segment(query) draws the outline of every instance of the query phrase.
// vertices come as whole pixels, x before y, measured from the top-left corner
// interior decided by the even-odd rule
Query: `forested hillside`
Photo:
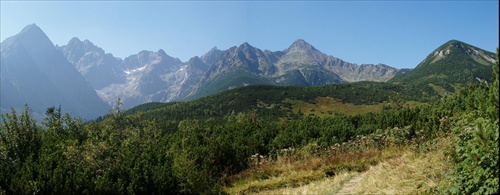
[[[454,139],[453,145],[438,149],[444,151],[451,166],[445,183],[426,189],[428,193],[469,193],[492,194],[498,193],[498,126],[499,122],[498,75],[498,51],[491,81],[470,85],[452,97],[440,98],[424,88],[413,89],[401,84],[386,84],[366,82],[343,85],[333,85],[306,88],[258,86],[237,89],[195,101],[184,103],[148,104],[125,113],[120,109],[120,103],[102,120],[86,122],[62,113],[60,108],[47,108],[45,120],[39,125],[32,118],[28,107],[18,115],[14,109],[11,113],[2,116],[4,122],[0,130],[0,194],[25,194],[42,193],[67,194],[77,192],[85,194],[107,193],[118,194],[200,194],[229,193],[228,188],[235,185],[243,176],[236,176],[260,164],[262,160],[277,162],[291,151],[301,151],[297,155],[303,158],[320,153],[328,160],[328,166],[317,170],[324,174],[301,178],[301,182],[331,177],[343,171],[365,171],[368,166],[379,163],[380,158],[375,158],[377,152],[395,146],[411,146],[423,154],[430,150],[436,150],[436,145],[443,139]],[[421,100],[428,103],[415,107],[396,107],[379,112],[353,115],[336,114],[329,117],[302,116],[285,120],[275,120],[283,114],[282,109],[269,108],[269,112],[255,110],[252,106],[277,104],[281,107],[285,98],[311,101],[318,96],[327,96],[356,104],[370,104],[388,101],[392,94],[398,94],[402,98]],[[249,175],[263,181],[282,172],[256,172]],[[365,158],[344,158],[352,161],[334,160],[343,154],[365,154]],[[276,184],[275,187],[294,186],[298,181]],[[256,97],[240,98],[239,94],[252,94]],[[263,189],[254,188],[244,192],[258,192]],[[372,155],[363,153],[363,151],[375,151]]]
[[[329,97],[345,104],[349,103],[356,105],[375,105],[384,103],[386,110],[395,107],[394,103],[401,103],[405,101],[412,101],[426,103],[440,98],[438,93],[428,86],[421,86],[397,84],[373,82],[356,82],[358,83],[328,85],[313,87],[284,87],[265,85],[248,86],[227,91],[195,100],[186,102],[170,103],[147,103],[127,110],[126,114],[142,113],[145,119],[155,119],[159,121],[170,120],[197,119],[205,119],[213,117],[222,117],[236,113],[253,111],[260,116],[275,118],[293,118],[302,117],[292,112],[293,101],[298,101],[316,104],[318,97]],[[331,116],[336,115],[333,112]]]

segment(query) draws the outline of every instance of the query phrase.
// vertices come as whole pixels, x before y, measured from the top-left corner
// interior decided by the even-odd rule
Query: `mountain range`
[[[291,46],[282,51],[261,50],[246,43],[222,51],[215,47],[200,57],[196,56],[185,62],[168,55],[162,50],[156,51],[143,51],[122,59],[117,58],[87,40],[82,41],[77,38],[72,38],[67,45],[57,47],[78,70],[95,88],[101,98],[109,104],[113,104],[119,96],[125,109],[147,102],[164,102],[189,100],[230,89],[247,85],[264,84],[286,86],[317,86],[327,84],[336,84],[348,82],[367,81],[386,81],[403,71],[383,64],[374,65],[370,64],[359,65],[347,62],[321,52],[305,41],[300,39],[293,42]]]
[[[1,43],[2,54],[1,63],[1,105],[2,113],[7,112],[9,108],[21,109],[27,103],[34,113],[42,114],[47,107],[62,105],[63,110],[87,119],[91,119],[105,114],[114,104],[119,97],[125,109],[149,102],[166,102],[190,100],[238,87],[261,84],[283,86],[314,86],[368,81],[400,83],[418,81],[424,85],[426,81],[431,81],[447,89],[441,80],[422,80],[426,78],[440,78],[446,74],[449,65],[464,62],[472,67],[482,64],[484,68],[467,69],[473,77],[486,78],[488,73],[487,67],[492,64],[492,53],[458,41],[451,41],[438,48],[413,70],[405,69],[398,69],[382,64],[367,64],[357,65],[323,53],[302,39],[298,39],[287,48],[281,51],[262,50],[246,43],[223,50],[215,47],[202,56],[196,56],[184,62],[167,54],[163,50],[153,51],[142,51],[122,59],[115,57],[90,41],[73,38],[65,45],[56,47],[38,26],[32,24],[24,28],[20,33],[7,39]],[[467,77],[456,81],[471,80]],[[454,49],[461,46],[462,50]]]

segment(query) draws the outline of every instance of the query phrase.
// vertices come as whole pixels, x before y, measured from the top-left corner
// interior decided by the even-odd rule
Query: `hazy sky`
[[[123,58],[143,50],[157,51],[162,48],[169,55],[185,61],[194,56],[201,56],[215,46],[222,50],[247,42],[256,47],[273,51],[284,50],[296,39],[304,39],[322,52],[356,64],[371,63],[381,63],[400,68],[413,68],[437,47],[449,40],[456,39],[495,53],[499,40],[499,1],[330,1],[255,1],[186,1],[104,1],[57,1],[35,2],[1,1],[1,40],[16,34],[26,25],[35,23],[44,31],[54,44],[65,45],[73,37],[89,40],[106,51],[118,57]]]

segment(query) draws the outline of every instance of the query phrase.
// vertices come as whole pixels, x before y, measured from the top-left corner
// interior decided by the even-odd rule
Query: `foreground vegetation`
[[[326,178],[341,185],[357,174],[353,172],[378,171],[370,168],[378,166],[396,170],[403,166],[418,162],[433,159],[437,162],[449,163],[444,173],[436,173],[434,177],[423,174],[424,178],[431,178],[434,184],[415,182],[417,193],[474,193],[487,194],[498,193],[498,101],[498,61],[494,68],[492,82],[470,86],[454,96],[415,107],[400,107],[379,112],[353,115],[338,114],[328,117],[305,116],[296,119],[278,120],[251,110],[208,117],[195,117],[188,119],[157,113],[157,117],[148,113],[137,110],[126,116],[120,109],[120,104],[106,117],[100,121],[85,122],[60,112],[60,108],[49,108],[41,125],[32,120],[28,107],[18,115],[15,110],[4,116],[0,131],[0,193],[11,194],[53,193],[62,194],[77,192],[86,194],[105,193],[190,194],[237,193],[258,192],[315,185]],[[393,188],[404,188],[395,182],[394,186],[385,186],[372,187],[376,191]],[[435,159],[440,153],[444,157]]]

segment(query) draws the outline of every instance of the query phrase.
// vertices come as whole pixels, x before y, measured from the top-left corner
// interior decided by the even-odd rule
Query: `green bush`
[[[457,136],[455,140],[456,144],[451,156],[451,160],[455,164],[451,180],[451,186],[444,191],[454,194],[475,194],[493,194],[498,193],[499,172],[498,165],[499,155],[498,140],[499,134],[498,127],[492,120],[481,118],[475,119],[470,113],[464,117],[469,119],[462,119],[457,126],[453,129]],[[467,123],[471,125],[467,127]]]
[[[456,135],[456,144],[454,149],[449,156],[454,164],[453,174],[451,176],[451,185],[446,188],[444,192],[455,194],[498,194],[499,170],[498,166],[499,154],[498,140],[499,136],[498,97],[498,48],[497,51],[497,62],[493,69],[493,77],[490,85],[484,84],[480,85],[472,90],[464,96],[467,103],[468,111],[457,118],[452,132]]]

